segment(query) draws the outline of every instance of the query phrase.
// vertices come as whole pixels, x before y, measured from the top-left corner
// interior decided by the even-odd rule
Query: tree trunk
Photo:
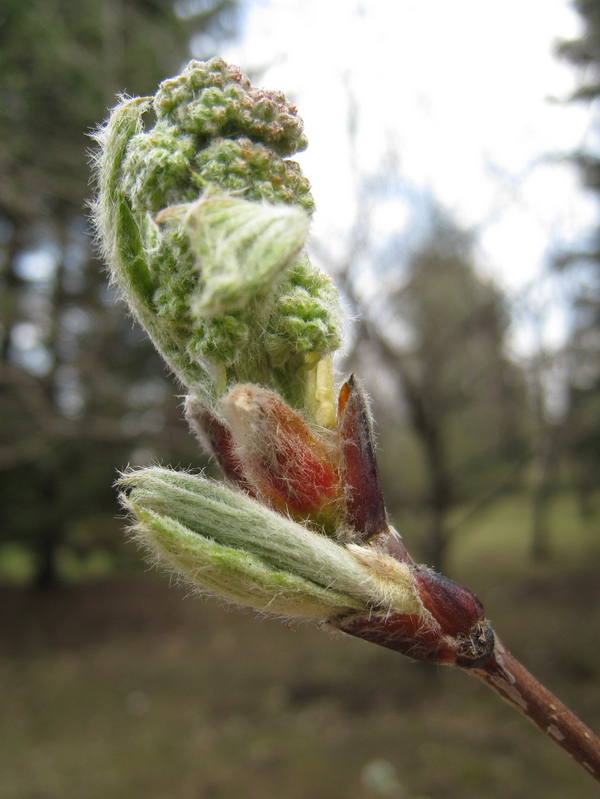
[[[58,512],[58,499],[60,472],[52,469],[52,464],[45,463],[43,467],[46,472],[43,476],[42,493],[44,510],[47,520],[45,528],[39,532],[35,545],[36,561],[36,570],[33,580],[33,587],[40,591],[48,591],[56,588],[59,583],[59,572],[57,562],[57,553],[63,537],[59,519],[57,519]]]
[[[33,580],[33,585],[34,589],[40,592],[47,592],[56,588],[60,584],[59,572],[57,564],[57,553],[62,537],[59,531],[54,527],[48,529],[43,536],[39,540],[37,551],[37,556],[36,571]]]
[[[429,502],[431,510],[431,519],[427,544],[428,563],[438,572],[444,571],[448,540],[446,525],[447,516],[451,503],[451,481],[445,465],[441,436],[441,432],[434,424],[428,427],[423,437],[429,476]]]
[[[540,443],[539,453],[536,459],[536,478],[533,493],[531,555],[534,561],[539,562],[547,561],[551,556],[549,519],[550,504],[553,494],[553,485],[555,481],[558,451],[559,433],[557,426],[545,425],[541,435],[542,439]]]

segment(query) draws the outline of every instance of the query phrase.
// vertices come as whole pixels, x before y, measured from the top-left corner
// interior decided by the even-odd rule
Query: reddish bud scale
[[[380,645],[418,661],[447,665],[454,663],[455,657],[451,644],[439,633],[439,629],[428,627],[421,616],[410,614],[393,614],[385,617],[361,617],[343,622],[337,627],[342,631],[366,641]]]
[[[254,497],[256,493],[247,478],[242,464],[236,454],[234,441],[229,427],[221,420],[207,410],[202,421],[208,442],[220,467],[227,478]]]
[[[346,521],[359,535],[360,541],[367,541],[388,530],[387,518],[376,459],[371,420],[366,397],[353,374],[340,390],[338,406],[338,425],[342,465],[342,478],[345,488]]]
[[[427,568],[416,566],[413,571],[424,606],[434,619],[433,624],[423,617],[415,614],[395,614],[385,617],[358,618],[340,622],[339,628],[354,636],[399,652],[415,660],[471,668],[476,667],[489,658],[494,648],[494,633],[484,616],[483,607],[477,598],[467,589]]]
[[[223,412],[231,427],[236,446],[236,453],[249,479],[262,495],[276,507],[305,515],[318,513],[338,496],[338,476],[327,447],[310,429],[306,423],[274,393],[253,385],[244,385],[233,388],[222,402]]]
[[[473,593],[459,584],[424,566],[416,566],[413,572],[416,578],[420,597],[425,607],[436,620],[446,635],[456,636],[468,633],[472,626],[484,619],[484,610],[482,605]]]
[[[494,636],[490,625],[485,618],[484,608],[479,600],[470,590],[424,566],[416,566],[414,570],[420,597],[424,606],[428,610],[439,625],[440,633],[453,642],[454,664],[464,667],[472,667],[484,660],[492,653],[494,645]]]
[[[367,398],[353,374],[341,388],[338,403],[338,427],[341,457],[341,473],[345,496],[345,520],[348,526],[357,533],[360,542],[368,542],[377,537],[381,537],[380,543],[388,553],[401,562],[413,563],[400,535],[389,525],[378,471],[370,413]]]
[[[383,543],[383,550],[400,562],[404,562],[413,565],[414,561],[405,546],[401,536],[393,527],[389,527],[389,532]]]

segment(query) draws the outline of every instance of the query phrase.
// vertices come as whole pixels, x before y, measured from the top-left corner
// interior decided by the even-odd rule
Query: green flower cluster
[[[277,390],[294,406],[304,406],[305,371],[340,345],[341,331],[337,294],[329,278],[314,267],[303,250],[313,205],[309,185],[300,168],[289,156],[307,146],[302,123],[282,93],[255,89],[240,71],[216,57],[207,63],[192,61],[180,76],[163,81],[154,98],[124,99],[113,111],[105,127],[96,136],[101,148],[96,160],[98,189],[94,212],[98,237],[115,282],[119,285],[128,304],[183,384],[213,406],[230,385],[250,380]]]

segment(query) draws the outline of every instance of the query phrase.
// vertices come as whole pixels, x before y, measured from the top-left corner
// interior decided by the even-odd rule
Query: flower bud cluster
[[[283,94],[254,88],[240,71],[217,58],[207,62],[192,61],[180,76],[163,81],[154,98],[122,99],[96,137],[100,147],[96,160],[98,191],[93,208],[98,239],[113,276],[128,304],[182,383],[213,405],[230,385],[251,379],[275,389],[298,408],[304,404],[305,370],[339,346],[341,326],[337,295],[329,278],[313,266],[303,250],[313,205],[309,185],[298,164],[288,157],[307,146],[302,122]],[[146,123],[152,111],[154,124]]]

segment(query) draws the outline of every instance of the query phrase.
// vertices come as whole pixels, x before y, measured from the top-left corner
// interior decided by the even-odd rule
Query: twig
[[[555,743],[569,753],[573,759],[590,773],[600,783],[600,739],[532,675],[523,666],[503,645],[496,636],[495,648],[489,659],[477,667],[466,670],[475,676],[499,694],[505,701],[524,715]]]
[[[434,643],[436,637],[424,629],[407,635],[407,617],[395,616],[383,618],[340,620],[337,628],[353,636],[385,647],[418,660],[456,666],[481,680],[510,705],[525,716],[556,744],[563,749],[596,780],[600,782],[600,739],[570,710],[538,681],[505,647],[489,626],[490,638],[487,653],[471,663],[463,656],[457,657],[444,647],[443,639]]]

